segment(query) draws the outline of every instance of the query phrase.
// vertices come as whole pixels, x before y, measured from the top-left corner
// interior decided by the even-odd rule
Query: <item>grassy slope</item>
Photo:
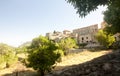
[[[62,58],[62,62],[58,63],[56,68],[54,69],[56,70],[60,70],[72,65],[75,65],[86,62],[87,61],[89,61],[97,57],[101,56],[110,52],[112,51],[106,51],[105,50],[96,52],[85,51],[77,53],[74,53],[67,56],[65,56]],[[33,72],[34,74],[33,70],[30,69],[31,68],[27,68],[23,65],[22,64],[22,63],[19,62],[17,63],[10,68],[4,69],[5,70],[0,70],[0,76],[12,76],[10,75],[14,74],[15,71],[24,71],[24,73],[29,71],[28,70],[30,71],[29,72],[31,75],[32,76],[31,72],[32,73]],[[29,74],[27,75],[27,73],[25,76],[31,76]]]

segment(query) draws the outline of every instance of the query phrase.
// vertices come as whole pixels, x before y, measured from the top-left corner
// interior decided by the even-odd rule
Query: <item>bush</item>
[[[16,56],[12,57],[10,57],[5,60],[7,60],[6,65],[7,69],[8,68],[12,65],[18,61],[18,57]]]
[[[6,67],[6,63],[5,58],[4,56],[0,55],[0,69],[2,69]]]
[[[111,48],[115,49],[119,49],[120,47],[120,41],[117,41],[113,43],[111,47]]]
[[[61,39],[59,43],[58,44],[61,50],[62,49],[64,51],[64,55],[67,55],[68,54],[70,49],[77,47],[76,42],[74,39],[70,38],[64,38],[66,39]]]
[[[109,48],[115,41],[115,39],[113,35],[112,34],[108,34],[108,33],[102,30],[99,30],[97,34],[96,33],[96,38],[99,43],[106,48]]]
[[[58,50],[58,46],[56,46],[56,44],[49,40],[48,39],[48,38],[41,36],[40,37],[33,39],[32,43],[31,44],[28,48],[29,53],[28,58],[28,63],[27,63],[29,67],[34,67],[32,68],[36,70],[41,74],[39,75],[44,76],[45,71],[46,72],[50,72],[55,66],[54,65],[59,59],[62,54],[60,54],[61,52],[62,51]]]
[[[17,61],[17,57],[13,47],[9,46],[5,44],[0,44],[0,68],[3,69],[3,68],[11,66],[11,65]]]

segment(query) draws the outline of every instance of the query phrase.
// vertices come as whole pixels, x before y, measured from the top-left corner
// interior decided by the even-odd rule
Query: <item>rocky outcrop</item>
[[[67,68],[68,69],[64,69],[61,71],[55,72],[52,74],[48,76],[120,76],[120,50],[116,50],[118,51],[115,51],[109,54],[102,56],[98,58],[96,58],[91,61],[81,64],[72,66]]]

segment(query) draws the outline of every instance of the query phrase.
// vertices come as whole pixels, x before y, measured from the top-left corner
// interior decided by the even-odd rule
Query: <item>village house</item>
[[[47,37],[51,40],[56,41],[54,42],[59,42],[61,39],[66,38],[71,36],[71,31],[67,30],[64,30],[62,34],[62,32],[55,31],[52,33],[46,33],[46,37]]]
[[[95,38],[95,36],[98,31],[98,24],[94,24],[96,25],[93,25],[81,28],[75,29],[73,30],[73,34],[75,37],[78,43],[78,44],[85,43],[96,43],[97,41]]]

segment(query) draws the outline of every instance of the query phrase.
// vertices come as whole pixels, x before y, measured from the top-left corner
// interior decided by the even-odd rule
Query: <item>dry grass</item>
[[[30,68],[28,68],[22,64],[22,63],[18,61],[16,64],[13,64],[10,68],[6,68],[6,69],[0,70],[0,76],[14,76],[14,74],[15,72],[22,72],[23,71],[26,74],[28,71],[31,71],[29,72],[30,73],[34,72],[34,70]],[[24,75],[24,76],[30,76],[30,75]],[[25,72],[26,71],[26,72]],[[23,74],[22,74],[23,75]]]
[[[91,52],[86,50],[82,52],[73,53],[67,56],[62,57],[62,62],[58,63],[56,68],[54,69],[56,70],[60,70],[68,66],[75,65],[86,62],[87,61],[89,61],[95,58],[99,57],[108,53],[112,51],[106,51],[104,50],[96,52]],[[15,72],[17,70],[18,71],[22,71],[29,70],[34,71],[32,69],[28,68],[25,67],[22,63],[18,62],[18,63],[14,65],[10,68],[2,70],[0,70],[0,76],[4,76],[5,74],[9,74]],[[29,75],[24,75],[27,76],[31,76]]]
[[[85,51],[74,54],[71,54],[62,58],[62,62],[58,63],[56,68],[54,69],[57,70],[65,68],[65,66],[77,65],[78,64],[83,63],[87,61],[89,61],[95,58],[99,57],[108,53],[112,51],[109,50],[109,51],[102,50],[102,51],[93,52],[85,50]],[[60,68],[60,66],[61,66],[61,67]]]

